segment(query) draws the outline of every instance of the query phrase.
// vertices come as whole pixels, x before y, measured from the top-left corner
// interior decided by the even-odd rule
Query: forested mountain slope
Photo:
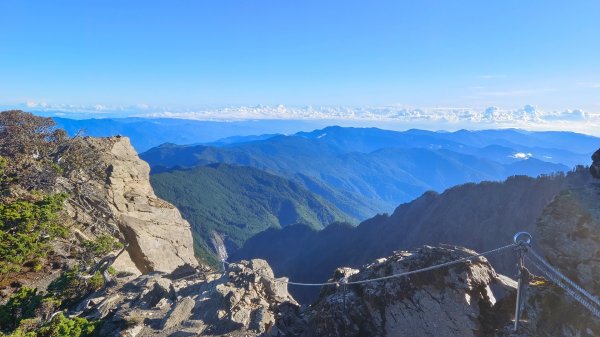
[[[150,163],[155,173],[170,167],[190,167],[220,162],[254,167],[284,176],[304,185],[308,189],[322,196],[344,211],[359,219],[365,219],[378,212],[388,212],[400,203],[412,200],[428,190],[441,191],[458,184],[488,180],[501,181],[512,175],[527,175],[534,176],[568,170],[567,165],[549,162],[524,153],[521,159],[516,151],[506,147],[478,148],[440,138],[445,135],[423,131],[409,131],[402,133],[376,129],[357,129],[333,127],[317,131],[289,136],[277,136],[262,140],[229,145],[225,147],[198,146],[182,146],[166,144],[143,153],[141,157]],[[337,195],[323,191],[337,191]],[[484,146],[491,142],[480,141]],[[590,137],[590,143],[598,139]]]
[[[215,253],[220,250],[234,251],[253,235],[269,228],[280,228],[295,224],[303,224],[315,229],[322,229],[331,223],[341,221],[352,222],[356,221],[319,196],[288,180],[251,167],[242,167],[223,164],[211,164],[211,165],[182,170],[174,170],[152,175],[151,182],[158,196],[172,203],[180,209],[184,216],[191,224],[197,250],[203,258],[214,261]]]
[[[562,190],[569,187],[580,186],[591,179],[588,170],[581,168],[575,172],[535,178],[520,176],[511,177],[504,182],[485,182],[477,184],[470,183],[451,188],[442,193],[428,192],[410,203],[402,204],[390,215],[378,215],[363,222],[356,228],[345,225],[330,226],[324,230],[317,232],[305,227],[294,226],[279,230],[268,230],[248,240],[244,246],[232,256],[232,260],[252,258],[265,258],[278,275],[288,275],[292,278],[305,282],[323,281],[339,265],[357,267],[376,258],[388,255],[394,251],[410,249],[424,245],[452,244],[472,247],[479,251],[489,250],[511,242],[512,236],[517,231],[533,231],[536,221],[548,203]],[[491,260],[500,272],[512,274],[514,265],[512,260]],[[301,292],[294,295],[304,301],[312,297],[314,293]]]

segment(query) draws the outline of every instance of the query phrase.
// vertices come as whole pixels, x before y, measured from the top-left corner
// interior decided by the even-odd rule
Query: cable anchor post
[[[519,256],[517,264],[518,274],[517,273],[518,279],[517,292],[515,310],[515,315],[513,331],[517,333],[518,329],[519,323],[522,310],[523,294],[523,289],[525,285],[525,280],[527,273],[525,269],[524,260],[527,249],[531,246],[532,238],[531,234],[524,232],[519,232],[514,235],[513,239],[518,251]]]

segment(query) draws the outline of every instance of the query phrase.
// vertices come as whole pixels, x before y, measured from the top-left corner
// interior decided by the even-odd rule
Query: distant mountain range
[[[563,132],[529,132],[518,130],[460,131],[452,133],[412,130],[400,132],[377,129],[330,127],[324,129],[287,136],[277,135],[269,138],[256,140],[243,137],[220,146],[163,144],[140,155],[149,163],[155,172],[175,167],[191,167],[220,162],[254,167],[291,179],[334,204],[341,210],[358,219],[365,219],[378,212],[388,212],[401,203],[412,200],[429,190],[440,191],[465,182],[500,181],[514,175],[526,175],[533,176],[567,170],[579,163],[586,163],[590,155],[600,144],[600,139],[579,134]]]
[[[434,132],[419,130],[410,130],[402,132],[382,130],[375,128],[352,128],[330,127],[310,132],[297,132],[301,130],[311,130],[322,128],[325,122],[321,121],[254,120],[240,121],[209,121],[161,118],[117,118],[95,119],[73,119],[53,117],[59,127],[64,128],[71,136],[81,131],[84,135],[101,137],[119,135],[130,137],[133,145],[139,153],[165,143],[184,144],[201,144],[215,146],[223,146],[268,138],[276,134],[294,134],[308,138],[335,138],[339,146],[347,149],[351,146],[355,147],[354,151],[367,152],[388,147],[440,147],[470,154],[477,154],[479,150],[492,146],[486,152],[496,160],[519,153],[532,153],[535,158],[545,161],[564,164],[570,167],[588,161],[580,156],[594,150],[590,144],[598,144],[598,138],[569,132],[530,132],[512,129],[473,131],[462,130],[455,132]]]
[[[272,133],[284,133],[289,134],[304,130],[311,130],[323,126],[323,122],[303,121],[295,121],[291,123],[285,120],[211,121],[205,121],[182,119],[156,118],[117,118],[95,119],[73,119],[53,117],[58,127],[65,129],[71,136],[81,131],[85,136],[103,137],[120,135],[129,137],[135,149],[140,153],[164,143],[188,144],[211,143],[226,137],[232,137],[258,135]]]
[[[330,233],[342,243],[349,238],[340,232],[352,231],[352,224],[380,213],[389,213],[401,204],[433,195],[427,191],[442,192],[457,185],[487,181],[499,182],[515,175],[538,176],[571,169],[577,165],[589,163],[590,154],[600,146],[600,138],[568,132],[531,132],[513,129],[474,131],[436,132],[413,129],[401,132],[371,128],[354,128],[333,126],[308,132],[290,132],[310,128],[311,122],[295,124],[284,121],[209,122],[172,119],[149,119],[139,118],[88,120],[55,119],[72,134],[82,129],[86,135],[105,136],[119,134],[129,136],[138,151],[149,149],[139,156],[151,165],[153,173],[152,182],[158,195],[176,205],[193,226],[197,251],[205,260],[216,262],[216,253],[234,252],[254,235],[268,229],[289,227],[290,238],[299,242],[305,237],[311,237],[317,242]],[[333,222],[337,224],[320,232],[315,232]],[[285,241],[286,233],[276,239]],[[307,228],[293,226],[306,223]],[[384,250],[391,246],[381,245]],[[480,248],[470,243],[469,247]],[[335,265],[344,264],[336,260]]]
[[[321,229],[334,222],[355,222],[356,220],[348,216],[327,201],[293,182],[251,167],[241,167],[224,164],[211,164],[211,165],[182,170],[174,170],[152,175],[151,182],[157,195],[175,204],[187,220],[191,223],[197,253],[204,261],[215,262],[215,252],[223,253],[235,251],[250,237],[269,228],[279,228],[296,224],[302,224],[314,229]]]
[[[408,250],[424,245],[450,244],[470,247],[477,251],[485,251],[511,243],[513,233],[520,231],[533,231],[537,220],[546,206],[564,189],[582,186],[592,179],[587,169],[581,169],[576,172],[536,178],[522,176],[512,177],[504,182],[485,182],[477,184],[470,183],[454,187],[441,194],[429,192],[409,203],[401,205],[390,215],[378,215],[361,223],[358,227],[342,224],[332,225],[319,232],[305,226],[292,226],[281,229],[270,229],[249,239],[242,248],[231,256],[232,261],[254,258],[266,259],[278,275],[285,275],[299,282],[321,282],[327,279],[338,266],[358,267],[375,259],[388,255],[397,250]],[[514,271],[514,257],[504,258],[489,257],[497,271],[513,276]],[[317,293],[291,287],[295,297],[306,302],[313,299]]]

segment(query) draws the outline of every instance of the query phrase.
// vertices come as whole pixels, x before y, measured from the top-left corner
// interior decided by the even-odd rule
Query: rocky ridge
[[[504,302],[497,301],[497,297],[504,299],[514,296],[515,282],[496,273],[485,258],[477,258],[471,262],[407,277],[363,284],[350,285],[345,289],[332,287],[324,288],[317,302],[302,312],[297,312],[294,320],[288,319],[277,326],[281,332],[278,336],[458,336],[494,336],[495,331],[505,326],[512,319],[505,309]],[[457,247],[425,247],[413,252],[398,252],[390,257],[379,259],[359,270],[344,268],[337,270],[332,281],[340,281],[346,276],[350,282],[386,276],[474,255],[472,251]]]
[[[300,307],[288,293],[286,279],[276,279],[267,263],[261,259],[230,264],[225,274],[211,272],[195,273],[182,277],[156,272],[140,276],[133,280],[106,288],[91,295],[72,313],[92,319],[103,319],[105,323],[101,332],[102,336],[228,336],[232,337],[251,336],[274,337],[353,336],[406,337],[435,336],[518,337],[561,336],[597,337],[600,330],[600,323],[560,289],[542,278],[530,275],[525,291],[524,309],[518,333],[512,331],[512,322],[516,297],[516,282],[510,278],[496,273],[485,258],[475,256],[472,261],[407,277],[362,284],[343,286],[344,279],[351,282],[380,277],[472,256],[477,253],[464,248],[452,246],[434,247],[425,246],[412,252],[397,252],[386,258],[381,258],[359,269],[339,268],[330,281],[339,283],[323,287],[319,299],[310,306]]]
[[[126,254],[120,255],[114,265],[118,271],[127,271],[66,310],[67,315],[103,321],[100,335],[139,337],[214,336],[311,337],[315,336],[348,337],[375,336],[381,337],[412,336],[535,337],[539,336],[600,337],[600,322],[561,290],[543,278],[531,275],[525,289],[523,318],[518,334],[511,330],[517,282],[496,272],[484,257],[450,267],[390,280],[345,286],[343,282],[371,279],[473,256],[476,252],[457,246],[423,247],[409,252],[399,251],[356,269],[339,267],[330,280],[338,285],[323,286],[317,302],[302,308],[288,292],[286,278],[277,279],[266,261],[258,259],[229,264],[224,274],[199,267],[193,255],[193,245],[189,225],[175,207],[157,198],[149,185],[147,165],[139,159],[125,137],[102,138],[84,138],[79,141],[98,157],[93,165],[71,177],[59,179],[59,188],[71,195],[66,212],[80,225],[75,232],[76,239],[93,239],[98,233],[111,233],[127,244]],[[582,188],[563,192],[547,206],[537,224],[536,236],[547,259],[596,295],[600,276],[597,266],[600,231],[599,210],[600,186],[589,184]]]
[[[595,337],[600,335],[600,321],[582,307],[559,288],[543,278],[528,274],[528,281],[524,289],[524,305],[518,332],[513,331],[513,324],[517,282],[510,278],[496,273],[485,258],[477,258],[471,262],[399,279],[347,286],[347,288],[330,286],[323,289],[319,298],[314,304],[301,310],[293,307],[286,307],[270,336],[298,336],[305,337],[328,336],[334,337],[341,336],[351,337],[370,336],[386,337],[465,336],[490,337],[533,337],[542,336]],[[460,247],[425,247],[412,252],[398,252],[387,258],[379,259],[359,270],[347,268],[338,269],[331,281],[340,282],[346,277],[349,281],[366,280],[471,256],[476,253]]]
[[[173,274],[155,272],[138,277],[131,281],[108,287],[87,297],[72,314],[92,319],[101,319],[105,321],[100,335],[105,336],[253,336],[264,335],[272,330],[280,305],[297,306],[296,301],[288,294],[285,279],[275,279],[271,269],[264,260],[252,260],[231,264],[228,271],[223,274],[212,272],[193,274],[180,278]]]

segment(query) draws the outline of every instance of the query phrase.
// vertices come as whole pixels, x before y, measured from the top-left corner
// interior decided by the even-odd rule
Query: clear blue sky
[[[473,107],[497,105],[509,108],[532,104],[549,109],[579,108],[600,112],[600,1],[459,1],[322,1],[273,0],[215,1],[24,1],[2,0],[0,6],[0,101],[4,105],[30,101],[44,101],[52,104],[113,105],[145,104],[170,107],[193,107],[209,105],[275,104],[300,105],[391,105]]]

